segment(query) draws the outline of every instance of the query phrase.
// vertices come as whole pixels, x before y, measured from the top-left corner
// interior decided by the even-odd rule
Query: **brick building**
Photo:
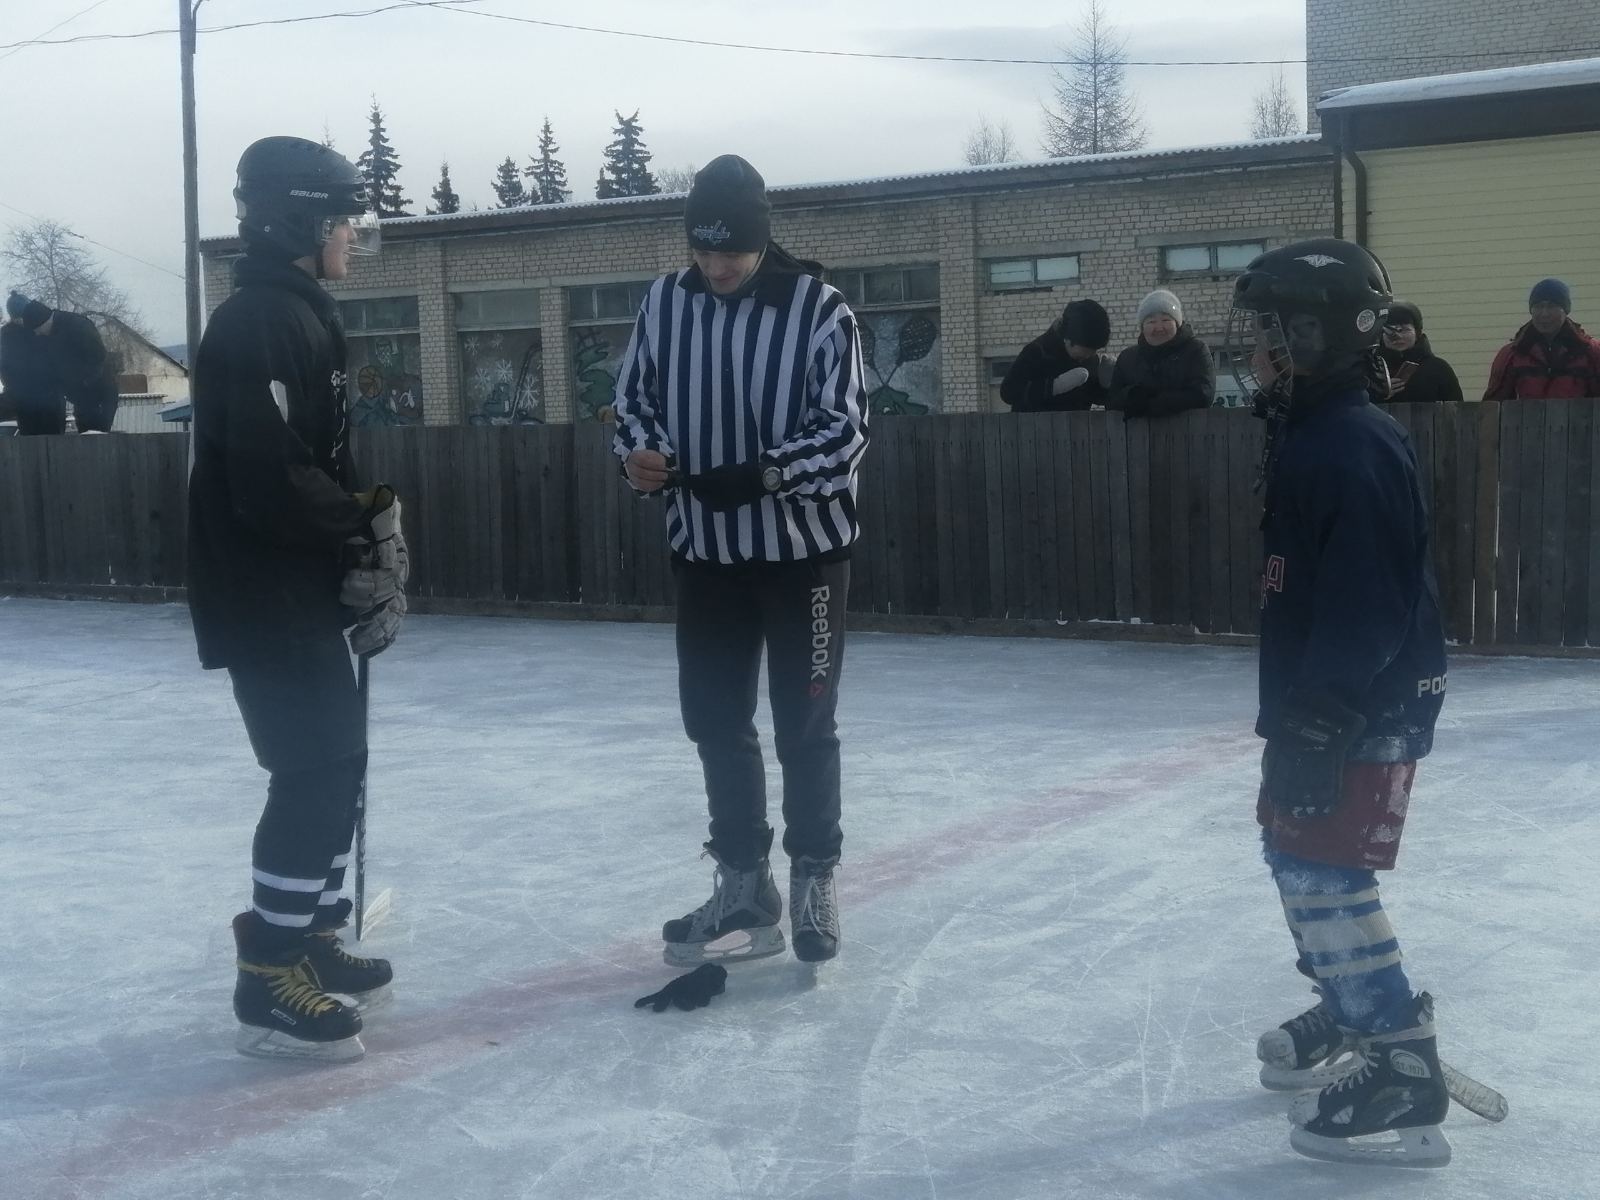
[[[1543,0],[1535,7],[1518,0],[1306,0],[1307,83],[1311,129],[1316,129],[1318,99],[1333,88],[1451,73],[1589,57],[1600,44],[1596,0]]]
[[[1133,314],[1142,295],[1158,285],[1176,291],[1197,334],[1220,347],[1233,273],[1263,248],[1332,230],[1333,162],[1329,148],[1307,136],[1232,145],[990,166],[855,182],[792,185],[772,188],[774,237],[796,254],[821,260],[862,318],[873,412],[978,411],[996,404],[998,379],[1008,361],[1075,297],[1099,298],[1113,317],[1113,350],[1134,340]],[[620,357],[645,283],[687,261],[680,193],[384,221],[384,251],[333,289],[343,305],[350,343],[353,409],[358,422],[450,424],[605,419]],[[208,310],[226,296],[234,239],[210,239],[203,245]]]

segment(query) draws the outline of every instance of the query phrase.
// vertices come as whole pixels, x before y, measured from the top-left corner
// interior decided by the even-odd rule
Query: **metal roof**
[[[1431,76],[1333,89],[1323,94],[1316,106],[1319,112],[1337,111],[1377,106],[1425,102],[1600,85],[1600,58],[1581,59]]]

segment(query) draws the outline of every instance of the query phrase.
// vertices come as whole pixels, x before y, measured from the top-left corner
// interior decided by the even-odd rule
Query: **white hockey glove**
[[[1062,373],[1055,377],[1052,383],[1052,395],[1059,396],[1083,386],[1090,376],[1087,368],[1077,367]]]
[[[345,559],[346,567],[341,586],[340,602],[358,614],[365,614],[387,603],[395,596],[402,594],[409,577],[409,553],[401,531],[401,503],[391,487],[384,483],[356,496],[368,505],[369,533],[348,540]]]
[[[407,611],[406,597],[403,591],[395,593],[393,597],[381,606],[364,613],[348,633],[348,640],[352,653],[361,658],[372,657],[387,649],[395,640]]]

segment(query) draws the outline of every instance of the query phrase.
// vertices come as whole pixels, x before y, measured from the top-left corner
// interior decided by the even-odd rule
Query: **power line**
[[[348,18],[358,19],[404,9],[425,8],[447,10],[465,5],[482,3],[486,0],[397,0],[376,8],[243,22],[199,28],[196,33],[206,34],[269,26],[277,26]],[[176,28],[162,28],[134,32],[86,34],[54,39],[43,36],[0,45],[0,50],[14,51],[23,47],[65,45],[112,41],[125,41],[172,35],[181,32]]]
[[[181,281],[185,278],[182,274],[77,232],[63,225],[62,229],[69,236],[89,243],[111,252],[140,263],[155,270],[171,276]],[[10,204],[0,201],[0,206],[34,221],[43,221],[47,219],[20,209]]]
[[[41,33],[38,37],[43,38],[55,31],[90,13],[109,2],[109,0],[97,0],[93,4],[55,24]],[[0,56],[0,62],[15,53],[22,47],[20,45]]]

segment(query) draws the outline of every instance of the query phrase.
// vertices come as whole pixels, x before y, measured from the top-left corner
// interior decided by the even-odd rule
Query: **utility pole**
[[[196,15],[204,0],[179,0],[184,207],[187,365],[192,377],[201,328],[201,281],[199,251],[198,200],[194,64],[196,45]]]

